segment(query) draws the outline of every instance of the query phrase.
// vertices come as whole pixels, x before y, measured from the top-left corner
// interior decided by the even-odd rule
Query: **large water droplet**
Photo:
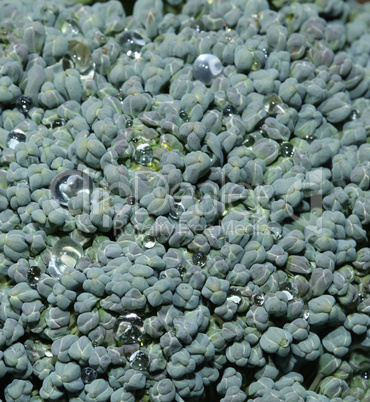
[[[222,65],[220,60],[217,56],[210,54],[202,54],[194,61],[193,68],[194,78],[207,84],[214,78],[220,74],[222,70]]]
[[[26,95],[21,95],[16,101],[16,106],[19,111],[25,114],[27,114],[31,108],[33,104],[33,102],[32,98]]]
[[[13,149],[21,142],[25,142],[26,140],[26,136],[24,132],[22,130],[18,129],[13,129],[15,130],[10,131],[7,138],[7,147]]]
[[[65,20],[62,24],[60,29],[63,34],[70,35],[77,35],[79,32],[78,24],[75,21],[71,20]]]
[[[71,40],[68,44],[68,49],[67,53],[63,59],[63,66],[64,70],[71,68],[78,70],[82,79],[92,78],[94,74],[94,65],[91,53],[87,46],[81,42],[77,40]]]
[[[189,121],[189,117],[187,113],[182,109],[179,112],[179,116],[183,121],[187,122]]]
[[[81,369],[81,380],[82,380],[84,384],[89,384],[94,381],[97,377],[98,376],[97,371],[90,367],[85,367]]]
[[[268,225],[270,229],[272,237],[273,237],[274,241],[277,241],[281,239],[283,235],[283,229],[281,225],[279,223],[275,222],[269,222]]]
[[[66,123],[66,121],[62,118],[54,120],[51,124],[51,128],[53,129],[55,128],[64,126]]]
[[[75,197],[81,193],[85,194],[89,201],[93,188],[93,182],[90,176],[82,171],[74,170],[69,170],[57,175],[52,181],[50,185],[50,189],[53,197],[56,200],[62,205],[66,206],[71,198]]]
[[[274,94],[269,94],[271,95],[266,95],[264,98],[264,107],[266,111],[269,115],[272,115],[281,112],[285,112],[284,108],[283,107],[283,103],[281,99],[278,95]]]
[[[130,344],[141,343],[142,337],[144,331],[142,326],[143,324],[141,318],[134,313],[130,313],[128,314],[122,315],[117,318],[114,327],[114,336],[116,340],[122,344]]]
[[[294,155],[295,149],[293,145],[287,142],[283,142],[280,146],[280,151],[282,156],[285,157],[291,157]]]
[[[243,145],[245,145],[247,147],[251,147],[253,146],[255,142],[255,138],[253,136],[249,135],[248,134],[245,138],[244,142],[243,140]]]
[[[143,242],[144,247],[148,249],[153,248],[155,246],[156,242],[155,238],[151,235],[148,235],[144,237]]]
[[[135,352],[130,356],[129,361],[131,368],[135,369],[136,370],[140,370],[144,371],[148,368],[150,363],[150,359],[148,354],[142,351],[139,350]]]
[[[350,120],[358,120],[360,118],[360,114],[357,110],[353,110],[353,111],[350,115]]]
[[[134,198],[136,197],[130,196],[128,198],[127,196],[126,202],[128,205],[132,205],[131,206],[136,204],[137,202],[138,201]]]
[[[77,263],[83,254],[83,250],[81,245],[77,242],[69,237],[63,237],[55,243],[52,253],[52,257],[49,264],[49,274],[54,277],[60,277],[64,272],[67,267],[75,267]]]
[[[31,266],[27,271],[26,278],[28,283],[30,287],[35,288],[36,288],[40,278],[41,272],[40,268],[36,266]]]
[[[170,217],[176,220],[179,220],[180,217],[185,210],[185,209],[182,203],[178,203],[174,202],[170,205],[169,215]]]
[[[141,35],[135,32],[131,31],[126,31],[128,32],[125,32],[119,37],[118,42],[120,45],[122,49],[123,53],[124,53],[131,58],[135,59],[140,58],[141,54],[142,47],[145,45],[145,41]]]
[[[253,304],[258,305],[260,306],[264,304],[264,295],[260,294],[255,294],[252,296],[252,300]]]
[[[231,116],[236,113],[236,111],[235,107],[231,105],[227,105],[223,110],[223,116],[226,117]]]
[[[370,372],[368,371],[364,371],[360,373],[360,376],[365,379],[368,380],[370,377]]]
[[[200,252],[195,252],[192,257],[192,261],[194,265],[197,265],[201,267],[204,267],[206,263],[207,259],[206,255],[204,253]]]
[[[298,295],[298,289],[296,285],[294,283],[290,282],[283,282],[279,287],[279,291],[283,292],[287,295],[288,299],[289,300],[293,299],[293,297]]]
[[[308,320],[310,315],[309,309],[305,309],[303,312],[303,318],[306,320]]]
[[[152,162],[153,158],[153,150],[151,146],[147,144],[141,144],[136,148],[134,156],[135,161],[143,165],[147,165]]]

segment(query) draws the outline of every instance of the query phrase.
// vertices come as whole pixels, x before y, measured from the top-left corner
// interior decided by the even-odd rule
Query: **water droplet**
[[[211,82],[211,80],[220,74],[222,70],[222,65],[220,60],[217,56],[210,54],[203,54],[198,56],[193,65],[194,78],[207,84]]]
[[[89,384],[94,381],[97,377],[98,376],[97,371],[90,367],[85,367],[81,369],[81,380],[82,380],[84,384]]]
[[[264,304],[264,295],[260,294],[255,294],[252,296],[252,300],[253,304],[258,305],[260,306]]]
[[[293,145],[287,142],[283,142],[280,147],[280,151],[282,156],[287,157],[291,157],[294,155],[295,149]]]
[[[41,272],[40,268],[36,266],[31,266],[27,271],[26,278],[28,283],[30,287],[35,288],[37,287],[37,284],[40,278]]]
[[[135,161],[143,165],[148,165],[153,159],[153,150],[151,146],[147,144],[141,144],[136,148],[134,156]]]
[[[233,295],[229,297],[228,296],[227,300],[236,304],[239,304],[241,301],[242,300],[240,296],[236,295]]]
[[[254,137],[250,135],[247,135],[243,143],[243,145],[248,146],[246,147],[250,147],[254,145],[255,141]]]
[[[309,309],[305,309],[303,312],[303,318],[306,320],[308,320],[310,314]]]
[[[293,299],[293,297],[298,295],[298,290],[295,284],[290,282],[283,282],[279,287],[279,291],[283,292],[287,295],[288,299],[289,300]]]
[[[130,196],[128,198],[127,196],[126,203],[129,205],[135,205],[137,202],[138,201],[134,198],[136,197]]]
[[[306,135],[304,139],[309,143],[311,143],[317,138],[313,135]]]
[[[283,229],[281,225],[279,223],[275,222],[269,222],[268,225],[270,229],[274,241],[277,241],[281,239],[283,235]]]
[[[67,35],[69,34],[73,35],[77,35],[79,32],[78,24],[75,21],[71,20],[65,20],[62,24],[60,29],[62,33]]]
[[[369,371],[364,371],[360,373],[360,376],[365,379],[368,380],[370,378],[370,374]]]
[[[123,53],[124,53],[131,58],[135,59],[140,58],[141,54],[142,47],[145,45],[145,41],[141,35],[135,32],[131,31],[126,31],[128,32],[125,32],[119,37],[118,42],[120,45],[122,49]]]
[[[53,129],[55,128],[64,126],[66,123],[66,121],[62,118],[54,120],[51,124],[51,128]]]
[[[254,57],[251,67],[252,72],[253,71],[256,71],[261,69],[262,65],[260,61],[257,57]]]
[[[269,94],[271,95],[266,95],[264,98],[264,107],[266,112],[270,115],[276,114],[276,113],[280,112],[284,112],[283,105],[283,103],[281,99],[278,95],[274,94]]]
[[[93,182],[90,176],[82,171],[74,170],[69,170],[57,175],[52,181],[50,185],[50,189],[53,197],[56,200],[62,205],[67,206],[70,199],[82,193],[88,197],[90,197],[93,190]]]
[[[183,121],[187,122],[189,121],[189,117],[187,113],[182,109],[181,108],[179,112],[179,116]]]
[[[26,95],[21,95],[16,101],[16,106],[19,111],[25,114],[27,114],[31,108],[33,104],[33,102],[32,98]]]
[[[79,71],[82,79],[92,78],[94,74],[94,65],[90,50],[88,48],[85,44],[77,40],[71,40],[68,44],[68,50],[66,54],[63,59],[63,66],[64,70],[72,68]]]
[[[141,343],[141,339],[143,334],[142,322],[140,318],[135,313],[131,313],[132,315],[128,314],[120,316],[116,319],[113,331],[114,331],[114,336],[117,341],[122,344],[132,344]]]
[[[192,257],[192,261],[194,265],[197,265],[201,267],[204,267],[206,263],[207,259],[206,255],[201,252],[195,252]]]
[[[180,203],[173,202],[170,206],[169,215],[170,217],[176,220],[179,220],[180,217],[185,210],[184,206]]]
[[[358,304],[362,303],[362,302],[366,301],[367,297],[365,293],[360,293],[358,297]]]
[[[236,113],[236,111],[235,107],[231,105],[227,105],[223,110],[223,115],[224,117],[231,116]]]
[[[7,147],[13,149],[21,142],[25,142],[26,140],[26,136],[24,132],[22,130],[18,129],[13,129],[15,130],[10,131],[7,138]]]
[[[126,126],[127,128],[131,128],[133,125],[133,120],[131,119],[127,119],[126,122]]]
[[[83,250],[81,245],[77,242],[69,237],[63,237],[55,243],[52,253],[52,257],[49,264],[49,274],[54,277],[60,277],[63,273],[67,267],[75,267],[77,263],[83,254]]]
[[[45,356],[48,357],[53,357],[53,354],[50,347],[47,347],[44,352]]]
[[[156,243],[156,241],[154,237],[150,235],[146,235],[143,240],[143,244],[145,248],[149,249],[154,247]]]
[[[182,265],[179,265],[177,268],[180,274],[180,277],[183,278],[183,277],[187,272],[186,268]]]
[[[141,370],[143,371],[148,369],[150,363],[150,359],[148,354],[142,351],[139,350],[135,352],[130,356],[129,361],[131,368],[135,369],[136,370]]]
[[[356,110],[354,110],[350,115],[350,120],[356,120],[360,118],[360,113]]]

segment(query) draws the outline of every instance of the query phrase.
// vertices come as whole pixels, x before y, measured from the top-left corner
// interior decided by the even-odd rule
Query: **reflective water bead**
[[[253,71],[256,71],[261,69],[262,65],[260,61],[257,57],[254,57],[253,60],[251,67],[252,72]]]
[[[270,115],[275,114],[279,112],[284,112],[282,99],[277,95],[275,94],[271,94],[265,96],[263,101],[266,112]]]
[[[183,278],[183,277],[187,272],[186,268],[182,265],[179,265],[177,268],[180,274],[180,277]]]
[[[64,126],[66,123],[66,121],[62,118],[54,120],[51,124],[51,128],[53,129],[55,128]]]
[[[306,308],[303,312],[303,318],[306,320],[308,320],[310,315],[309,309]]]
[[[138,201],[134,198],[136,197],[130,196],[128,198],[127,196],[126,203],[129,205],[135,205],[137,202]]]
[[[82,78],[92,78],[94,71],[94,65],[91,53],[89,49],[85,44],[80,41],[76,40],[71,40],[68,44],[68,49],[66,54],[63,59],[63,66],[64,70],[71,68],[79,71]]]
[[[135,317],[131,317],[126,314],[118,317],[115,322],[113,330],[115,339],[122,344],[131,344],[140,343],[143,334],[142,323]]]
[[[200,252],[195,252],[192,257],[192,263],[193,261],[194,265],[199,265],[197,266],[203,267],[205,266],[207,259],[206,255],[204,253]]]
[[[71,198],[83,193],[89,198],[93,190],[93,182],[90,176],[82,171],[74,170],[68,170],[68,171],[61,173],[55,177],[52,181],[50,185],[50,189],[53,197],[56,200],[62,205],[66,206]]]
[[[370,378],[370,372],[368,371],[364,371],[360,373],[361,377],[367,380]]]
[[[236,113],[236,111],[235,107],[231,105],[227,105],[223,110],[223,115],[224,117],[229,116],[230,116]]]
[[[287,142],[283,142],[280,146],[280,151],[282,156],[286,157],[290,157],[294,155],[295,149],[293,145]]]
[[[367,297],[365,293],[360,293],[358,297],[358,304],[362,303],[363,302],[367,299]]]
[[[145,45],[145,41],[141,35],[135,32],[131,31],[126,31],[128,32],[125,32],[119,37],[118,42],[120,45],[122,49],[123,53],[124,53],[131,58],[135,59],[136,58],[140,58],[141,54],[142,47]]]
[[[133,125],[133,121],[131,119],[127,119],[126,122],[126,126],[127,128],[131,128]]]
[[[7,137],[7,147],[13,149],[21,142],[25,142],[26,140],[26,136],[24,132],[22,130],[18,129],[13,129],[15,130],[10,131]]]
[[[131,367],[132,368],[136,370],[141,370],[143,371],[148,369],[150,363],[150,359],[148,354],[142,351],[138,350],[131,355],[129,359],[129,363]]]
[[[279,287],[279,291],[281,291],[285,293],[287,295],[288,299],[289,300],[293,299],[293,297],[298,295],[298,291],[297,287],[294,283],[288,282],[283,282]]]
[[[184,206],[180,203],[173,202],[170,206],[169,215],[170,217],[176,220],[179,220],[180,217],[185,210]]]
[[[189,121],[189,117],[187,113],[182,109],[179,112],[179,116],[183,121],[187,122]]]
[[[250,147],[253,146],[255,142],[255,138],[253,136],[249,135],[247,135],[243,143],[243,145],[248,146],[246,147]]]
[[[37,284],[39,281],[41,273],[41,269],[39,267],[35,266],[31,266],[27,271],[26,277],[28,285],[33,288],[36,288]]]
[[[53,354],[51,350],[51,347],[47,347],[44,352],[46,357],[53,357]]]
[[[66,34],[77,35],[79,32],[78,24],[75,22],[71,20],[65,20],[62,24],[60,29],[62,33]]]
[[[120,319],[128,322],[142,329],[143,332],[143,321],[141,317],[137,314],[134,312],[128,312],[124,314],[123,314],[118,317]]]
[[[241,301],[242,300],[240,296],[236,295],[233,295],[229,297],[228,296],[227,300],[236,304],[239,304]]]
[[[203,54],[198,56],[194,62],[193,66],[194,78],[207,84],[214,78],[220,74],[222,70],[222,65],[220,60],[217,56],[210,54]]]
[[[360,118],[360,113],[356,110],[354,110],[350,115],[350,120],[356,120]]]
[[[317,138],[313,135],[306,135],[304,139],[309,143],[311,143]]]
[[[153,150],[151,146],[147,144],[141,144],[136,148],[134,156],[135,161],[143,165],[148,165],[153,159]]]
[[[83,367],[81,371],[81,380],[82,380],[84,384],[89,384],[94,381],[97,377],[98,375],[97,371],[90,367]]]
[[[154,237],[150,235],[146,235],[143,240],[143,244],[145,248],[149,249],[154,247],[156,243],[156,241]]]
[[[273,239],[276,241],[281,239],[283,235],[283,229],[281,225],[279,223],[275,222],[269,222],[268,225],[270,229]]]
[[[54,277],[59,277],[64,272],[67,267],[75,267],[77,263],[83,254],[83,250],[81,245],[70,237],[63,237],[55,243],[52,253],[52,257],[49,264],[49,274]]]
[[[260,294],[255,294],[252,296],[252,300],[253,304],[258,305],[260,306],[264,304],[264,295]]]
[[[16,101],[16,106],[19,111],[25,114],[27,114],[31,108],[33,104],[33,102],[32,98],[26,95],[21,95]]]

